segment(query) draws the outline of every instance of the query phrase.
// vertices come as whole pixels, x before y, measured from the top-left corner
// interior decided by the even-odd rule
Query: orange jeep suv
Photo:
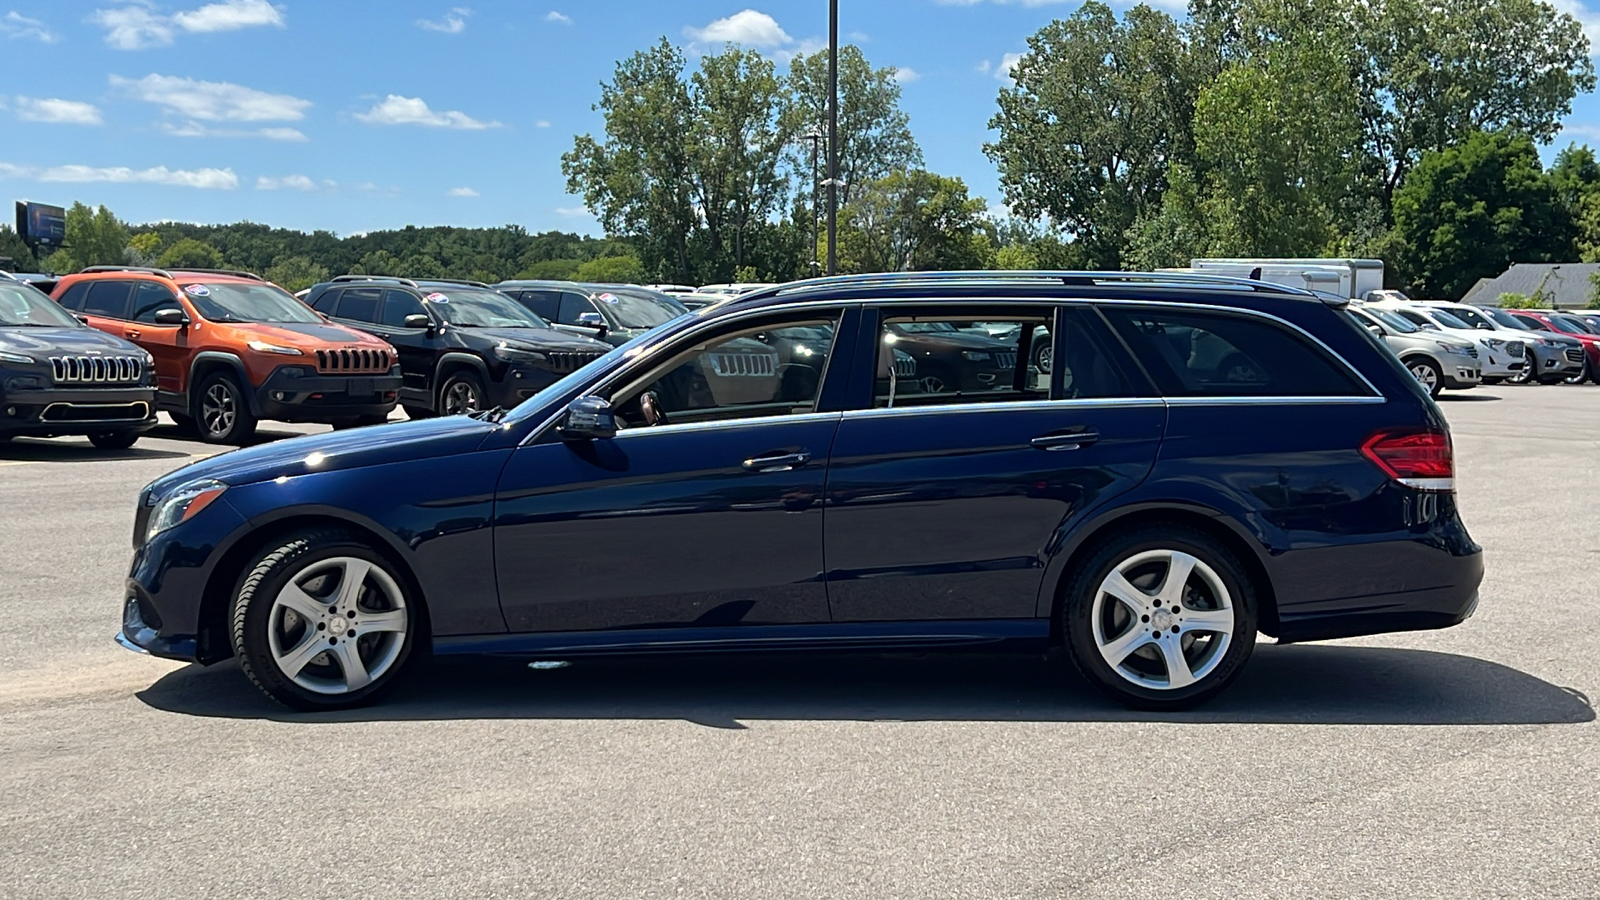
[[[51,295],[61,306],[99,330],[130,340],[154,356],[158,408],[208,443],[242,443],[251,437],[259,419],[328,423],[342,428],[382,422],[396,405],[401,382],[396,353],[383,339],[328,321],[282,289],[251,273],[215,270],[176,270],[96,265],[61,279]]]

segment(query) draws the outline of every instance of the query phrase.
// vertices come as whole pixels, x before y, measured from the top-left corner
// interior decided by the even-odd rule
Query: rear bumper
[[[43,436],[86,434],[112,431],[147,430],[156,424],[155,389],[148,387],[67,389],[13,392],[0,397],[0,434]]]
[[[255,390],[256,405],[261,418],[291,422],[327,422],[335,419],[365,416],[385,416],[396,407],[402,379],[396,368],[386,375],[316,376],[287,377],[281,368]]]
[[[1334,639],[1395,632],[1446,628],[1463,622],[1475,612],[1484,571],[1482,550],[1460,555],[1439,550],[1429,556],[1426,573],[1435,586],[1326,601],[1297,608],[1296,604],[1280,604],[1277,639],[1283,643]]]

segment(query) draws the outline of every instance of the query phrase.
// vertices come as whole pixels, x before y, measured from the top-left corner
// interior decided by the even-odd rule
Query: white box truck
[[[1211,274],[1245,278],[1333,294],[1353,300],[1406,299],[1399,291],[1384,291],[1384,262],[1378,259],[1335,258],[1201,258],[1191,261],[1190,271],[1200,274]]]

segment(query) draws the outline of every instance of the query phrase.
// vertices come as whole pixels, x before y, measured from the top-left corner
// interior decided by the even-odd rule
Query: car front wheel
[[[1063,627],[1075,665],[1091,683],[1121,703],[1140,709],[1175,710],[1197,705],[1223,690],[1240,671],[1254,648],[1258,612],[1253,587],[1242,565],[1226,547],[1202,532],[1179,526],[1149,526],[1118,535],[1094,550],[1068,586],[1062,605]]]
[[[292,708],[309,711],[349,708],[367,703],[393,687],[411,657],[419,630],[420,609],[394,566],[357,537],[337,530],[314,530],[292,535],[276,543],[258,558],[233,601],[231,640],[246,674],[266,695]]]
[[[1416,380],[1421,384],[1431,397],[1437,398],[1444,388],[1442,373],[1437,365],[1430,360],[1424,359],[1415,359],[1407,363],[1408,368]]]

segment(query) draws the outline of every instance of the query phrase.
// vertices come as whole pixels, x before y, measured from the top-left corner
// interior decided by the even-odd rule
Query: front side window
[[[577,324],[579,315],[585,312],[598,312],[588,298],[572,293],[561,293],[558,322],[562,324],[572,325]]]
[[[1040,309],[1037,313],[1005,314],[951,310],[929,311],[927,315],[900,314],[898,310],[885,310],[878,337],[878,357],[874,406],[891,407],[1046,399],[1050,394],[1050,371],[1053,364],[1052,310]]]
[[[154,324],[156,313],[165,309],[181,309],[181,304],[166,286],[157,282],[139,282],[134,292],[133,313],[133,320],[141,323]]]
[[[180,286],[199,315],[212,322],[296,323],[315,324],[323,321],[314,311],[280,288],[267,284],[225,282],[221,283],[193,283]]]
[[[407,291],[387,290],[384,295],[381,319],[381,324],[392,327],[401,328],[407,327],[404,320],[410,315],[427,315],[419,299]]]
[[[1472,330],[1472,326],[1449,312],[1435,309],[1430,311],[1436,324],[1444,328],[1460,330]]]
[[[621,426],[636,428],[802,414],[815,411],[828,361],[831,357],[838,324],[837,317],[783,320],[756,326],[748,325],[696,340],[691,347],[678,346],[668,351],[668,360],[616,391],[611,397]]]
[[[1370,395],[1370,390],[1343,364],[1307,338],[1279,324],[1250,316],[1217,312],[1107,307],[1103,312],[1144,363],[1165,393],[1172,396],[1205,396],[1293,397]]]
[[[128,319],[133,284],[125,281],[98,281],[91,286],[82,309],[84,314],[117,319]]]

